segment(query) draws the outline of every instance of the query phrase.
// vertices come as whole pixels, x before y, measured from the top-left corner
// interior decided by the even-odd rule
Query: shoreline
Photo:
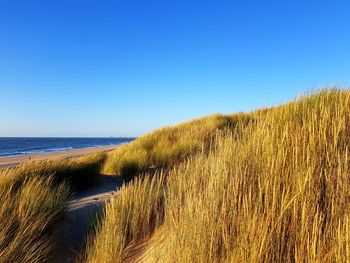
[[[34,161],[43,160],[74,157],[78,157],[91,154],[111,151],[121,145],[117,144],[119,145],[90,147],[88,148],[74,149],[65,151],[53,152],[43,153],[29,154],[14,156],[5,156],[0,158],[0,169],[8,168],[17,166],[26,162],[36,160]]]

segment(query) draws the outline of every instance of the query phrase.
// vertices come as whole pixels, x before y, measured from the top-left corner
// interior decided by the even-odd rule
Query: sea
[[[65,137],[59,138],[48,137],[44,138],[34,137],[0,137],[0,158],[3,157],[24,155],[44,153],[57,152],[70,150],[75,149],[82,149],[105,146],[111,146],[118,145],[130,142],[136,138],[119,138],[115,137],[101,138],[86,138],[88,137],[80,138],[69,138]]]

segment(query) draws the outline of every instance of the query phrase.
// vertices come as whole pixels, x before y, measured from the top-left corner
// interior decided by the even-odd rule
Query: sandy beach
[[[31,160],[43,160],[60,158],[75,157],[101,152],[105,152],[110,151],[119,146],[115,145],[113,146],[109,146],[97,147],[82,149],[77,149],[59,152],[55,152],[40,154],[36,154],[16,156],[4,157],[0,157],[0,169],[2,168],[6,168],[16,166],[23,163],[27,162]]]

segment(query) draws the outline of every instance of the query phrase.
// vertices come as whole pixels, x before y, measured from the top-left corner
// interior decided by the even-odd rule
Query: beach
[[[4,168],[13,167],[26,162],[34,160],[44,160],[62,158],[77,157],[95,153],[103,152],[107,152],[112,150],[119,146],[118,145],[115,145],[111,146],[105,146],[88,148],[68,150],[67,151],[57,152],[44,153],[13,156],[4,157],[0,157],[0,169]]]

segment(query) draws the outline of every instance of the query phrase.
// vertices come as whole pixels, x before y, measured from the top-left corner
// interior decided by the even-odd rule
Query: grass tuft
[[[53,224],[63,216],[67,207],[67,203],[70,193],[69,188],[65,183],[55,184],[52,176],[45,177],[35,176],[25,179],[21,185],[12,185],[9,187],[8,182],[12,180],[13,173],[6,173],[3,177],[12,177],[3,185],[4,178],[0,178],[0,197],[1,201],[0,208],[0,262],[43,262],[49,258],[53,248],[54,240],[50,238],[49,233],[52,229]]]
[[[56,222],[63,217],[67,208],[71,193],[98,184],[100,179],[100,169],[105,157],[104,153],[76,158],[51,160],[47,161],[37,161],[29,162],[18,167],[0,171],[0,263],[4,262],[48,262],[54,249],[55,241],[50,235],[52,232]]]

